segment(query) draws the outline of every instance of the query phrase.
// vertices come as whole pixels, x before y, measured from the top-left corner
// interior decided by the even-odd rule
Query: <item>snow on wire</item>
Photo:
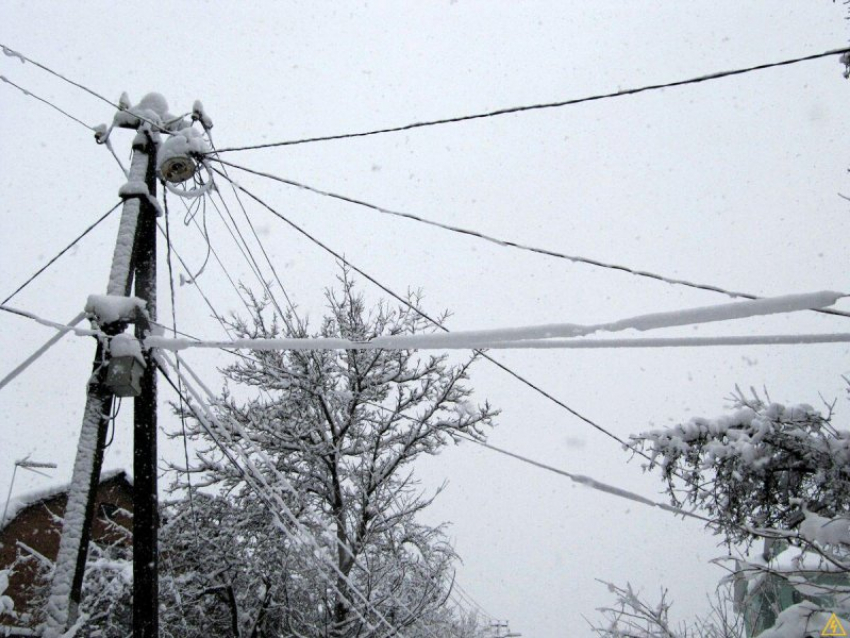
[[[850,334],[733,336],[702,339],[680,338],[649,340],[624,339],[601,342],[572,340],[599,332],[643,331],[786,313],[828,307],[847,295],[836,291],[814,292],[642,315],[616,321],[586,325],[566,323],[516,327],[486,330],[378,337],[368,341],[354,341],[336,338],[241,339],[218,341],[202,341],[185,338],[146,337],[144,347],[176,351],[191,348],[220,348],[225,347],[255,350],[298,350],[331,349],[360,350],[395,349],[571,348],[614,347],[673,347],[720,345],[754,345],[844,342],[850,340]],[[79,336],[105,336],[96,331],[78,329],[39,317],[31,313],[0,305],[0,310],[26,317],[44,325],[65,332],[73,331]]]
[[[846,295],[836,292],[820,292],[785,296],[643,315],[612,322],[584,325],[567,323],[473,331],[395,336],[383,336],[364,342],[335,338],[241,339],[228,341],[200,342],[183,339],[170,339],[162,337],[147,337],[145,346],[173,350],[195,347],[219,348],[223,346],[259,350],[287,349],[292,350],[331,349],[361,350],[366,349],[469,349],[511,347],[570,347],[560,342],[550,340],[557,337],[569,339],[590,335],[599,332],[617,332],[627,330],[645,331],[671,327],[698,324],[799,311],[830,306]],[[795,343],[794,339],[808,340],[812,337],[779,336],[770,338],[773,343],[785,341]],[[829,338],[842,341],[845,336]],[[689,340],[676,340],[686,345]],[[716,345],[722,345],[722,336]]]

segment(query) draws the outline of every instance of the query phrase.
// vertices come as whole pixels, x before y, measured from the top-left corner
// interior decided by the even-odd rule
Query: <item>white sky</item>
[[[846,125],[840,119],[850,89],[835,58],[725,80],[576,106],[360,139],[230,154],[230,160],[393,208],[535,245],[765,295],[850,288],[845,271],[850,210],[837,192],[849,193]],[[830,2],[471,2],[447,2],[57,3],[5,2],[0,41],[115,100],[125,89],[135,101],[151,89],[166,95],[174,113],[186,112],[200,98],[215,121],[215,140],[222,147],[360,130],[604,92],[820,52],[846,43],[845,6]],[[667,585],[681,617],[700,613],[722,572],[707,562],[725,551],[700,525],[574,486],[565,479],[464,444],[419,465],[425,486],[449,485],[426,517],[432,522],[450,521],[449,533],[464,560],[458,579],[488,612],[530,638],[588,635],[585,618],[611,599],[595,578],[639,586],[652,595]],[[451,328],[470,329],[553,322],[595,323],[643,313],[725,302],[724,297],[512,250],[368,211],[246,176],[239,181],[394,290],[423,287],[428,310],[452,309]],[[734,385],[767,387],[773,400],[816,403],[839,398],[837,423],[848,423],[843,374],[850,373],[847,345],[635,351],[507,352],[497,357],[621,437],[682,418],[720,413]],[[114,202],[122,179],[111,156],[83,128],[4,84],[0,89],[0,294],[4,297]],[[14,459],[27,455],[61,464],[54,480],[69,478],[94,346],[71,336],[0,394],[0,494],[5,495]],[[503,409],[492,443],[659,499],[660,483],[603,436],[491,366],[481,364],[472,376],[477,393]],[[104,292],[117,221],[116,215],[14,300],[13,305],[65,322],[80,311],[88,294]],[[322,313],[322,290],[336,275],[332,259],[256,206],[249,211],[292,297],[315,319]],[[112,119],[109,106],[29,65],[2,56],[0,73],[93,125]],[[666,331],[670,336],[848,331],[847,321],[809,313]],[[50,330],[5,314],[0,319],[3,375],[51,335]],[[223,336],[192,287],[177,289],[179,327],[210,339]],[[214,216],[209,219],[215,245],[234,274],[254,285],[244,261]],[[199,280],[218,307],[237,310],[237,300],[214,263]],[[200,265],[206,245],[174,215],[175,244],[190,264]],[[106,467],[128,466],[132,444],[127,420],[122,417]],[[169,318],[167,270],[160,254],[160,318]],[[217,359],[190,353],[204,367],[206,380],[215,388]],[[19,474],[16,493],[49,484],[39,476]],[[127,157],[130,137],[118,134],[114,141],[119,155]],[[176,459],[179,448],[165,443],[163,456]],[[169,430],[175,425],[164,408],[160,423]],[[362,281],[371,300],[380,293]]]

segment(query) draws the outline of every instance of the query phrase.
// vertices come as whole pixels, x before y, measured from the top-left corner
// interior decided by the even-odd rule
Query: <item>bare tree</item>
[[[604,619],[603,624],[591,625],[592,631],[601,638],[746,638],[744,620],[734,612],[731,590],[728,586],[721,586],[709,602],[710,611],[707,616],[688,623],[684,622],[674,623],[670,618],[669,613],[672,605],[666,589],[661,589],[660,600],[656,603],[650,603],[628,584],[624,587],[603,582],[614,596],[614,603],[610,606],[598,609]]]
[[[412,350],[262,351],[223,370],[228,383],[215,407],[224,422],[239,422],[233,437],[248,437],[263,456],[256,464],[265,475],[265,484],[278,489],[283,476],[295,489],[286,493],[291,509],[316,538],[322,550],[289,547],[290,567],[298,570],[301,593],[313,601],[311,617],[300,624],[302,635],[359,636],[367,630],[363,619],[381,626],[380,616],[412,635],[445,603],[450,568],[456,557],[441,530],[420,524],[415,517],[434,500],[419,490],[410,466],[422,454],[436,455],[448,444],[469,436],[480,440],[496,413],[488,404],[474,405],[466,382],[474,357],[453,366],[445,355],[423,356]],[[319,327],[319,336],[364,341],[383,335],[415,334],[434,330],[429,321],[407,306],[392,308],[380,303],[369,312],[345,269],[339,278],[340,291],[326,293],[329,311]],[[293,315],[273,316],[267,300],[251,296],[251,317],[230,320],[236,336],[252,338],[306,337],[308,329]],[[264,510],[240,474],[210,446],[193,472],[203,476],[202,483],[235,497],[241,508],[252,502]],[[190,427],[190,435],[203,439],[205,434],[196,423]],[[333,562],[333,570],[321,565],[319,558]],[[325,578],[316,578],[315,570],[324,570]],[[411,304],[419,304],[418,296],[411,294]]]

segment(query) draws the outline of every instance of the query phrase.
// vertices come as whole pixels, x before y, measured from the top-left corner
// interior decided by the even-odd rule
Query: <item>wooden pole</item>
[[[133,638],[157,638],[159,634],[158,615],[158,531],[159,525],[157,487],[157,400],[156,367],[149,351],[145,351],[146,367],[141,381],[142,393],[134,399],[134,482],[133,491],[134,513],[133,542]],[[151,321],[156,321],[156,211],[146,199],[142,204],[136,238],[134,259],[135,279],[135,296],[147,302],[147,314]],[[155,166],[150,162],[145,179],[150,195],[156,195]],[[146,322],[136,321],[135,332],[137,338],[145,338],[150,327]]]

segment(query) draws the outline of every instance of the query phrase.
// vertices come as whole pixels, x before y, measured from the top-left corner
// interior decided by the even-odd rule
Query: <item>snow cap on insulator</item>
[[[196,100],[193,105],[192,120],[195,121],[199,121],[204,130],[207,131],[213,128],[213,122],[205,111],[202,103],[200,100]]]

